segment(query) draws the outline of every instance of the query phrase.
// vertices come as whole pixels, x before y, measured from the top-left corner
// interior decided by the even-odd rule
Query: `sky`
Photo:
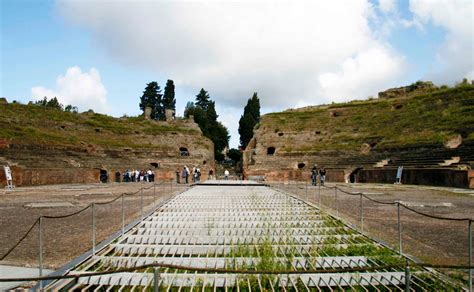
[[[215,102],[219,120],[231,131],[230,147],[237,148],[239,143],[238,122],[247,101],[257,91],[264,113],[299,107],[375,97],[378,92],[393,87],[407,85],[419,80],[430,80],[439,85],[453,85],[464,78],[474,79],[474,6],[472,0],[339,0],[317,1],[312,0],[272,1],[249,0],[233,1],[71,0],[0,0],[0,96],[26,103],[46,97],[57,97],[61,103],[78,106],[80,111],[90,110],[118,117],[140,115],[139,99],[147,83],[156,80],[163,89],[168,78],[174,80],[176,88],[177,115],[182,116],[186,103],[193,100],[200,89],[205,88]]]

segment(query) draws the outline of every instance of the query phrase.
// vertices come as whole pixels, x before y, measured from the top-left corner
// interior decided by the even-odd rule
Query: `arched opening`
[[[207,161],[205,159],[202,164],[205,165],[207,164]]]
[[[280,137],[284,135],[284,133],[280,132],[279,131],[278,136],[280,136]]]
[[[315,133],[316,135],[320,135],[321,133],[321,131],[315,131]]]
[[[150,165],[156,168],[159,168],[160,164],[157,162],[153,162],[151,163],[150,164]]]
[[[305,167],[305,163],[301,162],[297,164],[298,169],[303,169]]]
[[[274,155],[276,150],[275,147],[268,147],[267,150],[267,155]]]
[[[107,170],[103,169],[100,169],[100,174],[99,178],[100,182],[105,183],[109,182],[108,181],[108,174]]]
[[[188,149],[185,147],[181,147],[179,148],[180,152],[180,155],[183,156],[188,156],[190,155]]]
[[[359,167],[352,171],[350,175],[349,176],[349,182],[352,183],[356,183],[358,181],[357,178],[358,173],[362,168],[363,167]]]

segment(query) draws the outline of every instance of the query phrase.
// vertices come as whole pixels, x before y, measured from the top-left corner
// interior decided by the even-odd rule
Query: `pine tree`
[[[162,104],[162,96],[160,87],[156,81],[151,81],[153,82],[148,83],[140,99],[140,103],[139,105],[140,109],[144,111],[146,107],[151,107],[152,111],[151,116],[152,119],[160,120],[164,120],[165,116],[164,111]]]
[[[215,102],[210,99],[209,93],[202,88],[197,96],[196,94],[196,101],[194,104],[190,102],[186,105],[184,116],[188,117],[193,114],[194,120],[199,126],[204,136],[207,137],[213,141],[216,160],[223,155],[220,153],[228,146],[229,136],[227,128],[221,123],[217,121],[218,115],[215,108]]]
[[[163,99],[163,106],[165,110],[167,109],[176,110],[176,109],[175,88],[173,80],[167,80],[167,82],[164,90]]]
[[[247,104],[244,108],[244,112],[239,121],[239,127],[238,131],[240,136],[241,147],[245,149],[253,136],[253,130],[255,126],[260,120],[260,104],[258,96],[256,92],[251,96],[253,97],[248,100]]]
[[[200,94],[196,95],[196,103],[195,101],[196,106],[201,107],[206,113],[209,106],[210,101],[210,97],[207,91],[206,91],[202,88],[199,93]]]

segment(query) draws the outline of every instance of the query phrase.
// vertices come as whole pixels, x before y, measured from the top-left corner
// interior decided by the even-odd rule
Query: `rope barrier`
[[[64,215],[52,216],[44,215],[40,216],[41,218],[50,219],[59,219],[71,217],[79,214],[91,207],[91,205],[89,205],[84,208],[80,210],[73,213],[68,214]]]
[[[474,219],[468,218],[457,218],[438,216],[425,213],[414,209],[402,203],[398,202],[387,202],[376,200],[370,197],[363,193],[359,192],[356,193],[348,192],[336,186],[332,187],[328,187],[323,185],[321,186],[328,189],[332,189],[336,188],[339,191],[348,195],[354,196],[358,196],[362,195],[362,196],[370,201],[381,204],[390,205],[394,205],[398,204],[403,207],[411,211],[420,215],[428,217],[434,219],[444,220],[451,221],[469,221],[474,222]]]
[[[28,235],[32,230],[37,223],[39,222],[40,218],[51,219],[61,219],[71,217],[79,214],[83,212],[92,206],[92,203],[82,209],[72,213],[63,215],[53,216],[47,215],[43,215],[39,216],[33,224],[14,246],[9,249],[0,259],[0,260],[4,260],[7,256],[11,254],[16,247],[21,244],[21,243]],[[148,190],[155,186],[158,186],[164,184],[164,180],[160,183],[154,183],[148,187],[142,187],[137,191],[133,193],[123,193],[118,196],[110,201],[93,203],[99,205],[104,205],[112,203],[120,199],[122,195],[128,196],[132,196],[139,193],[143,190]]]
[[[417,263],[410,263],[395,265],[385,265],[369,267],[357,267],[329,269],[295,270],[254,270],[231,269],[194,267],[161,263],[152,263],[134,267],[117,269],[112,271],[90,272],[86,272],[79,274],[70,274],[53,276],[33,277],[9,278],[0,278],[0,282],[13,282],[36,281],[51,280],[72,279],[76,279],[84,277],[88,277],[114,274],[118,273],[133,272],[150,268],[164,268],[189,271],[194,272],[216,273],[231,274],[259,274],[266,275],[289,274],[319,274],[336,273],[359,272],[393,269],[402,269],[409,267],[444,269],[460,269],[464,270],[473,269],[474,266],[450,265],[440,265]]]

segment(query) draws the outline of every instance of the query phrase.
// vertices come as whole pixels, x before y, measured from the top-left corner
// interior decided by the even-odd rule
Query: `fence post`
[[[159,268],[155,267],[154,268],[154,291],[157,292],[159,291],[159,279],[160,277]]]
[[[360,195],[360,226],[362,233],[363,231],[364,222],[363,215],[363,197],[361,193]]]
[[[96,247],[95,242],[96,244],[96,230],[95,213],[95,203],[92,203],[92,254],[95,255]]]
[[[42,221],[43,217],[41,215],[39,218],[39,259],[39,277],[42,277],[43,275],[43,252],[42,254],[43,246],[42,225]],[[39,282],[40,290],[42,290],[43,286],[43,282],[41,281]]]
[[[144,218],[144,208],[143,193],[143,187],[141,190],[141,218],[142,222]]]
[[[321,190],[321,186],[319,183],[318,188],[319,204],[319,206],[320,210],[322,207],[321,203],[322,205]]]
[[[400,204],[401,203],[397,202],[397,212],[398,224],[398,228],[399,246],[399,251],[400,257],[403,254],[402,249],[402,232],[401,227],[400,210]]]
[[[472,266],[473,263],[472,262],[473,253],[472,248],[473,241],[472,243],[472,220],[469,220],[468,229],[468,243],[469,263],[470,268]],[[473,272],[474,270],[471,268],[469,269],[469,275],[468,279],[469,283],[469,291],[473,292],[473,283],[472,285],[473,279]]]
[[[121,211],[122,227],[122,236],[124,235],[125,223],[124,206],[124,194],[122,194],[121,199]]]
[[[408,264],[408,260],[406,263],[405,274],[405,291],[408,292],[410,291],[410,281],[411,283],[410,269]]]
[[[336,216],[339,217],[338,201],[337,200],[337,186],[334,187],[335,191],[335,198]]]
[[[305,179],[305,197],[307,201],[308,199],[308,183]]]

